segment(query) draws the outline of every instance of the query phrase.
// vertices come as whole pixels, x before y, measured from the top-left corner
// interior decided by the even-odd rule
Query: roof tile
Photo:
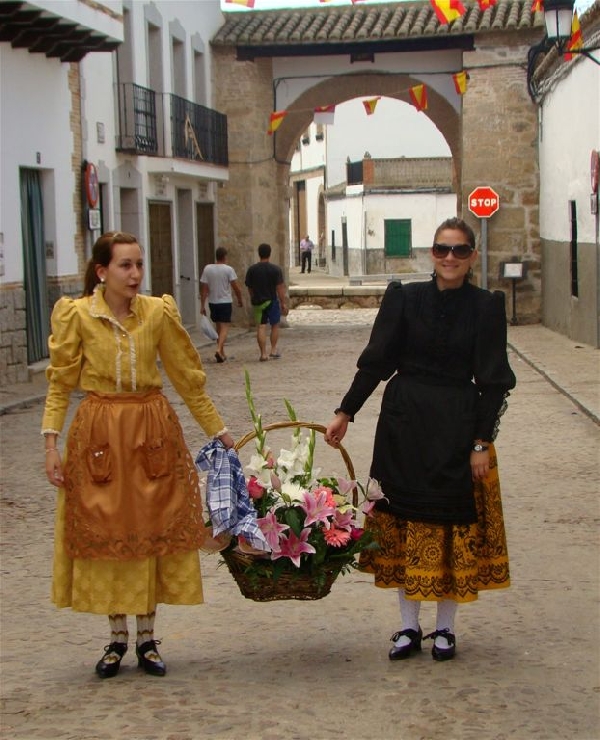
[[[330,7],[307,8],[300,11],[295,9],[225,13],[225,22],[211,42],[219,46],[266,46],[356,43],[371,41],[375,39],[396,40],[482,33],[486,32],[543,27],[543,13],[531,13],[531,0],[501,0],[482,12],[476,0],[463,0],[466,10],[465,15],[449,24],[441,24],[428,0],[414,0],[409,2],[395,3],[388,2],[367,6]]]

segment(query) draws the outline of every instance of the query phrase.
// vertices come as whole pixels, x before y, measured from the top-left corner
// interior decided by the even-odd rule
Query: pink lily
[[[296,567],[300,568],[300,558],[303,553],[312,554],[316,552],[315,548],[306,541],[312,530],[308,527],[303,529],[299,538],[291,529],[288,536],[282,534],[279,541],[279,547],[278,551],[274,551],[271,556],[272,561],[281,557],[286,557],[290,558]]]
[[[314,492],[304,492],[303,501],[300,505],[305,511],[307,515],[304,524],[309,525],[320,521],[324,523],[329,528],[329,517],[333,516],[336,512],[335,506],[328,505],[327,499],[328,493],[327,489],[323,487]]]
[[[349,510],[345,512],[339,511],[341,510],[336,510],[333,522],[334,526],[340,529],[344,529],[349,531],[352,529],[352,525],[355,523],[353,517],[353,511]]]
[[[366,489],[366,496],[367,500],[371,501],[375,501],[384,499],[388,498],[384,495],[379,482],[372,478],[369,478]]]
[[[272,471],[271,471],[270,475],[271,485],[273,489],[281,493],[282,483],[279,477]]]
[[[280,547],[280,539],[281,533],[289,528],[289,526],[279,523],[273,511],[269,511],[264,518],[257,518],[257,523],[272,551],[275,552],[279,551]]]
[[[342,496],[348,497],[357,486],[357,482],[354,480],[349,480],[341,477],[337,477],[338,490]]]

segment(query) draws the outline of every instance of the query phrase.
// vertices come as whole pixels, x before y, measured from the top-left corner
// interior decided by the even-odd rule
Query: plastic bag
[[[200,328],[206,337],[211,340],[217,340],[218,336],[217,332],[213,324],[210,319],[206,315],[202,314],[200,320]]]

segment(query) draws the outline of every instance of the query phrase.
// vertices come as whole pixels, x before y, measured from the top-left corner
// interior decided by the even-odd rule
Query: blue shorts
[[[278,299],[273,299],[265,306],[266,302],[257,306],[253,306],[255,321],[258,324],[270,324],[271,326],[280,323],[281,317],[280,305]]]
[[[232,315],[232,303],[209,303],[210,315],[211,320],[215,323],[230,323]]]

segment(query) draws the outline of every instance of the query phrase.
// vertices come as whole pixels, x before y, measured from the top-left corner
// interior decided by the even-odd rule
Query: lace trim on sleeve
[[[43,436],[47,434],[54,434],[58,436],[62,433],[54,429],[48,428],[43,430],[39,433]]]
[[[504,397],[496,418],[493,429],[491,442],[495,441],[496,438],[499,432],[500,422],[501,418],[504,414],[508,408],[507,399],[510,394],[509,392],[505,392]]]

